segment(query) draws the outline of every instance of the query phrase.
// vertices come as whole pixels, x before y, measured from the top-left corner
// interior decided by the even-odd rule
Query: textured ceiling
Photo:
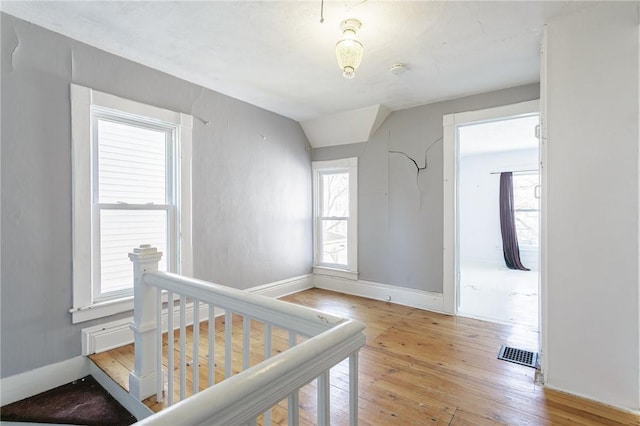
[[[327,1],[324,5],[324,23],[320,23],[320,1],[147,2],[131,1],[14,2],[2,1],[0,7],[5,12],[91,45],[297,120],[302,121],[377,104],[396,110],[447,99],[539,81],[539,42],[543,25],[554,17],[587,6],[581,2],[529,2],[339,1]],[[364,59],[353,80],[343,78],[335,60],[334,46],[340,37],[339,22],[348,17],[355,17],[363,22],[359,36],[365,47]],[[399,76],[389,73],[389,67],[396,63],[406,63],[407,71]]]

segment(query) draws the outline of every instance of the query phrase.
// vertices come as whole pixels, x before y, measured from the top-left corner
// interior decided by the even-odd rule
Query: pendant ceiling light
[[[361,28],[361,22],[355,19],[349,19],[342,21],[341,26],[343,34],[343,38],[336,43],[336,54],[338,65],[342,69],[344,78],[351,79],[355,77],[355,70],[357,69],[361,62],[363,54],[363,45],[356,37],[356,31]]]

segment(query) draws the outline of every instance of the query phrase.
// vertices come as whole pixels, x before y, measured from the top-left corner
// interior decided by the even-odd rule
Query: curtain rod
[[[524,170],[510,171],[494,172],[490,172],[490,174],[499,174],[508,172],[515,173],[522,173],[535,172],[539,172],[539,169],[530,169],[528,170]]]

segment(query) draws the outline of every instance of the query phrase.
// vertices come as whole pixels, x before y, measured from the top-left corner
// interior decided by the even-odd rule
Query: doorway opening
[[[443,149],[444,211],[443,294],[443,310],[452,314],[469,316],[501,323],[520,324],[533,331],[542,330],[541,306],[544,298],[541,293],[544,262],[539,261],[544,253],[544,242],[541,238],[541,184],[540,179],[541,149],[538,134],[540,116],[538,100],[482,110],[450,114],[443,117],[444,142]],[[503,173],[507,174],[512,196],[512,208],[508,209],[514,229],[507,233],[503,244],[502,226],[510,220],[501,220],[500,188]],[[517,243],[511,242],[512,234],[516,235]],[[507,262],[511,265],[519,269],[509,269]],[[504,246],[508,252],[505,260]]]
[[[457,207],[459,244],[458,314],[500,323],[516,324],[537,330],[539,322],[539,262],[540,184],[538,139],[535,132],[539,122],[539,113],[496,118],[488,121],[460,124],[457,129],[458,151]]]

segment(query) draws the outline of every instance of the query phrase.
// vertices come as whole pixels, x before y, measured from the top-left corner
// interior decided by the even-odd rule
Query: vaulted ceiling
[[[90,1],[47,2],[1,1],[2,11],[99,48],[294,119],[305,125],[342,113],[380,105],[379,110],[390,111],[539,81],[539,44],[543,25],[554,17],[588,6],[589,2],[533,1],[490,2],[478,1],[325,1],[321,24],[321,5],[319,1],[210,1],[206,2]],[[363,23],[358,35],[364,46],[364,59],[353,80],[343,78],[335,60],[335,44],[341,36],[339,22],[352,16]],[[397,75],[390,72],[390,66],[398,63],[406,64],[406,72]]]

